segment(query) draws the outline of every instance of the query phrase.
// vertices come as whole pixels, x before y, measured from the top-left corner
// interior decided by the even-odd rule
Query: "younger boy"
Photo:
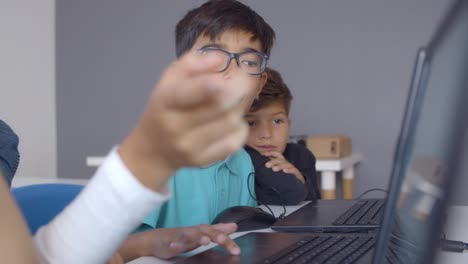
[[[301,145],[288,143],[289,133],[291,122],[288,118],[292,96],[289,89],[277,71],[267,68],[267,82],[259,96],[254,102],[246,116],[250,130],[247,144],[245,148],[250,155],[255,168],[255,190],[258,201],[265,204],[284,205],[293,205],[305,200],[313,200],[320,199],[320,193],[318,189],[315,166],[315,157],[307,148]]]

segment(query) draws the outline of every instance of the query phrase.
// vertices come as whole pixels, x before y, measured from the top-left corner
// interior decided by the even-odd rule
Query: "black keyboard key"
[[[400,263],[400,261],[399,261],[397,256],[393,251],[389,250],[387,250],[386,255],[385,255],[387,263],[392,264]]]
[[[385,203],[382,203],[382,205],[381,210],[379,210],[376,216],[372,219],[370,223],[376,225],[381,223],[381,221],[383,214],[384,209],[383,204]],[[382,202],[384,202],[383,200]]]
[[[346,224],[357,224],[360,219],[369,211],[376,202],[377,201],[368,201],[365,205],[360,208],[353,216],[346,221]]]
[[[318,257],[311,262],[313,263],[322,264],[336,255],[349,245],[353,240],[352,238],[344,238],[337,243],[335,244],[325,252]],[[337,262],[333,262],[331,263],[335,263]]]
[[[265,259],[261,263],[267,264],[274,263],[288,263],[289,259],[290,259],[291,255],[295,255],[299,256],[303,254],[317,246],[321,244],[329,238],[327,237],[310,236],[312,237],[304,237],[299,241],[286,248],[271,256]]]
[[[369,238],[365,239],[365,241],[366,242],[350,255],[343,260],[342,263],[345,264],[349,264],[353,263],[363,255],[375,245],[375,240],[372,238]]]
[[[355,238],[346,238],[350,240],[350,241],[345,247],[341,248],[340,249],[334,256],[326,261],[325,264],[330,264],[339,263],[344,260],[344,259],[350,255],[360,247],[366,240],[361,238],[353,237]]]
[[[347,220],[353,216],[357,211],[367,203],[367,200],[360,200],[358,201],[344,213],[337,218],[333,223],[335,225],[341,225],[345,224]]]
[[[294,263],[298,262],[313,263],[312,260],[313,260],[318,257],[328,249],[334,246],[337,242],[341,240],[341,238],[339,237],[334,237],[330,239],[329,239],[320,245],[310,250],[306,251],[306,253],[296,260],[297,259],[294,259]],[[293,263],[291,262],[284,262],[285,263]],[[283,262],[279,262],[279,263],[283,263]]]
[[[319,238],[301,246],[300,250],[291,251],[276,262],[274,263],[276,264],[280,264],[295,263],[296,261],[300,256],[302,259],[304,254],[318,254],[323,251],[324,247],[328,248],[330,246],[327,246],[330,240],[330,237],[319,237]]]
[[[374,246],[375,241],[372,237],[366,236],[350,237],[352,236],[317,236],[302,239],[298,242],[282,250],[276,254],[258,263],[270,264],[305,263],[324,263],[328,264],[345,263],[353,263]]]
[[[275,254],[263,260],[261,263],[267,264],[274,263],[279,259],[288,254],[291,252],[295,251],[296,249],[300,248],[305,244],[318,238],[316,237],[304,237],[295,243],[289,246]]]
[[[377,215],[381,216],[382,215],[378,213],[382,210],[383,210],[384,201],[382,200],[377,200],[372,206],[369,210],[358,222],[358,224],[364,225],[369,224],[379,224],[381,219],[380,218],[376,219]]]
[[[359,200],[350,208],[333,222],[334,225],[357,225],[355,224],[363,225],[367,225],[369,224],[376,225],[380,224],[382,213],[382,209],[384,204],[384,200],[380,199],[367,199],[365,200]]]

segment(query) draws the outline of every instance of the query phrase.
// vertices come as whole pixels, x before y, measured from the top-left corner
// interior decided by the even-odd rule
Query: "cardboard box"
[[[346,136],[340,135],[325,135],[321,136],[308,136],[306,141],[306,145],[312,152],[316,158],[321,159],[337,159],[351,155],[352,151],[352,143],[350,138]]]

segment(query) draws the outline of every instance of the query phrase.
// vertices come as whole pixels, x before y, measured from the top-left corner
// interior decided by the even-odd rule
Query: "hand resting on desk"
[[[138,233],[131,235],[123,245],[119,248],[118,253],[125,262],[144,256],[153,256],[164,259],[168,259],[180,254],[194,249],[202,245],[207,245],[212,242],[216,243],[223,247],[229,252],[234,255],[240,255],[240,250],[238,246],[228,235],[237,230],[237,224],[198,225],[190,227],[170,228],[164,228]],[[114,253],[114,259],[119,259]],[[107,263],[120,263],[110,261]]]

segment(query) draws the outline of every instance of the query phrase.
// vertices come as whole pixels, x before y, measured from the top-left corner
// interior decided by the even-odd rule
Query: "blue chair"
[[[41,226],[45,225],[50,221],[68,205],[78,194],[85,186],[72,184],[37,184],[35,185],[24,186],[11,189],[12,193],[25,219],[32,234],[34,235]]]

